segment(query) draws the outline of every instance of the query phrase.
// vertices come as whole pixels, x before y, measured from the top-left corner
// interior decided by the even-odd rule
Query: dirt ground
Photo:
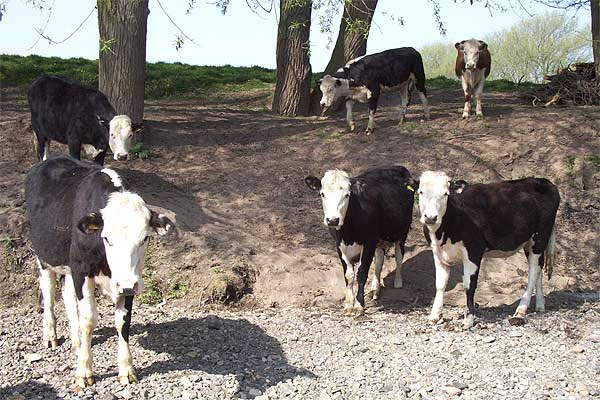
[[[153,243],[148,253],[146,281],[156,286],[167,300],[192,305],[239,299],[252,306],[338,306],[343,298],[343,275],[332,241],[322,223],[320,200],[303,183],[308,174],[322,175],[327,169],[342,168],[354,175],[369,167],[402,164],[415,176],[428,169],[441,169],[454,177],[477,183],[530,176],[547,177],[559,186],[562,198],[556,230],[561,254],[545,291],[551,295],[566,291],[600,291],[600,109],[591,107],[534,108],[515,93],[484,93],[484,119],[460,119],[462,93],[458,90],[433,90],[429,97],[432,108],[432,121],[423,122],[421,104],[411,104],[405,124],[397,126],[398,98],[389,92],[382,96],[375,135],[347,133],[343,114],[330,119],[280,117],[267,112],[268,91],[239,93],[209,100],[185,99],[146,102],[145,130],[140,139],[153,157],[125,162],[107,161],[155,209],[164,211],[177,222],[180,237]],[[36,275],[27,241],[29,227],[24,222],[23,182],[26,172],[35,163],[28,109],[21,90],[4,88],[0,94],[0,233],[2,257],[0,276],[0,304],[32,304],[37,300]],[[386,287],[381,290],[383,306],[430,305],[434,295],[434,270],[431,252],[427,248],[415,206],[413,228],[407,242],[409,253],[405,260],[403,289],[392,289],[394,261],[387,257],[384,272]],[[517,302],[526,284],[527,267],[524,255],[518,254],[507,260],[484,261],[476,298],[481,307],[509,306]],[[461,305],[465,302],[460,276],[462,268],[456,267],[451,275],[447,298],[449,304]],[[366,107],[356,107],[357,125],[361,132],[366,126]],[[66,146],[53,143],[52,152],[67,153]]]

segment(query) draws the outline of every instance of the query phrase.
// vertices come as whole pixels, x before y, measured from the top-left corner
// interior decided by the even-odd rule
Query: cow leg
[[[357,274],[358,286],[356,300],[354,304],[354,311],[358,314],[363,314],[365,305],[364,296],[365,285],[367,281],[369,269],[375,255],[376,245],[365,245],[361,254],[360,261],[360,265]]]
[[[47,268],[43,269],[38,257],[35,257],[40,271],[40,285],[43,301],[43,346],[46,347],[56,348],[58,344],[56,333],[55,324],[54,306],[55,302],[56,277],[56,273]]]
[[[371,290],[373,294],[373,300],[378,300],[381,284],[381,273],[384,261],[384,252],[382,248],[376,248],[375,253],[375,265],[374,276],[371,285]]]
[[[472,261],[467,255],[463,260],[463,287],[466,293],[467,301],[467,314],[463,322],[463,329],[469,329],[474,325],[475,307],[474,297],[477,286],[481,260],[481,256],[476,256]]]
[[[464,119],[469,117],[471,108],[471,88],[468,83],[466,83],[464,76],[461,81],[464,93],[464,107],[462,117]]]
[[[93,161],[102,166],[104,165],[104,162],[106,154],[107,151],[105,150],[101,152],[93,159],[95,160]]]
[[[353,119],[353,107],[355,103],[355,101],[351,99],[347,99],[345,104],[346,106],[346,118],[350,131],[352,132],[354,131],[356,127],[355,123]]]
[[[477,117],[483,117],[482,109],[481,96],[483,91],[485,79],[485,77],[482,77],[481,81],[479,82],[474,90],[474,93],[476,101],[476,113]]]
[[[416,82],[415,86],[424,110],[424,115],[426,120],[430,120],[430,109],[427,98],[425,86],[424,81],[422,82]]]
[[[544,273],[540,272],[537,280],[536,287],[536,312],[545,312],[545,302],[543,290],[543,277]]]
[[[80,159],[81,153],[81,144],[79,140],[75,140],[71,138],[69,138],[69,144],[68,142],[69,152],[72,158]]]
[[[122,296],[117,301],[115,313],[115,324],[118,335],[118,380],[120,384],[125,385],[138,382],[132,363],[132,358],[129,347],[129,333],[131,321],[133,300],[133,296]]]
[[[401,102],[400,109],[399,124],[402,124],[404,121],[408,106],[409,96],[410,96],[409,91],[409,81],[406,82],[400,86],[400,92]]]
[[[79,316],[77,302],[72,276],[71,274],[66,274],[62,290],[62,295],[70,327],[70,336],[72,349],[75,353],[80,348],[79,325]]]
[[[350,262],[346,263],[345,258],[338,245],[337,250],[343,269],[346,288],[345,287],[344,309],[344,314],[350,314],[352,310],[353,301],[354,297],[353,291],[354,277],[354,270],[353,266]]]
[[[428,318],[430,321],[435,322],[439,320],[442,314],[443,302],[444,293],[447,285],[448,279],[450,274],[450,270],[448,266],[442,264],[438,257],[434,253],[434,260],[436,275],[436,293],[433,304],[431,312]]]
[[[526,316],[527,310],[529,306],[534,288],[537,284],[538,278],[541,274],[540,262],[541,254],[536,254],[530,250],[528,259],[529,261],[529,271],[528,282],[526,290],[522,297],[515,313],[513,317],[519,318],[523,318]]]
[[[374,132],[375,128],[374,116],[377,110],[379,94],[381,89],[377,88],[375,90],[371,90],[368,95],[369,107],[369,120],[366,131],[366,134],[369,135]]]
[[[396,269],[394,281],[394,288],[402,288],[403,284],[402,273],[402,268],[404,255],[405,251],[404,246],[404,242],[395,242],[395,253]]]
[[[95,284],[93,280],[86,276],[83,281],[82,291],[83,297],[78,302],[78,307],[80,315],[80,346],[77,359],[77,367],[75,377],[75,386],[82,389],[94,383],[92,368],[92,358],[91,347],[92,333],[96,325],[98,319],[94,294]]]

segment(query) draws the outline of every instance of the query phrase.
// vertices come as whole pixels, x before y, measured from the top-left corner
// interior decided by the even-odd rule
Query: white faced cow
[[[474,95],[476,101],[476,115],[480,117],[483,116],[481,100],[481,95],[483,91],[485,80],[490,75],[491,63],[491,56],[486,43],[479,40],[471,39],[454,44],[457,51],[455,70],[456,75],[461,81],[464,93],[464,110],[462,116],[464,118],[468,118],[471,111],[471,100]]]
[[[56,275],[64,275],[63,298],[70,325],[71,344],[77,356],[75,387],[80,388],[93,384],[91,345],[92,332],[97,322],[97,315],[94,291],[97,286],[116,304],[115,321],[118,334],[118,379],[121,384],[136,382],[128,341],[134,295],[139,294],[143,288],[142,271],[148,238],[154,232],[162,235],[174,226],[169,219],[149,210],[141,197],[125,189],[119,175],[113,170],[105,169],[91,162],[75,160],[66,156],[47,160],[33,167],[27,176],[25,193],[28,219],[31,229],[31,240],[40,272],[40,285],[44,302],[43,333],[43,343],[55,348],[58,344],[55,328],[54,306]]]
[[[375,275],[372,283],[373,299],[377,300],[379,296],[381,271],[384,260],[384,248],[385,242],[395,243],[396,261],[397,266],[394,287],[402,287],[402,262],[405,251],[404,246],[411,224],[414,199],[414,182],[407,169],[401,166],[373,169],[353,178],[342,170],[328,170],[322,179],[309,175],[305,180],[308,187],[320,193],[324,215],[323,221],[336,241],[337,252],[343,267],[346,284],[344,308],[347,314],[361,314],[364,309],[364,287],[366,283],[371,262],[375,256]],[[355,265],[357,267],[358,291],[354,296]]]
[[[332,75],[325,75],[319,84],[322,94],[321,104],[324,113],[339,98],[346,98],[347,120],[350,130],[354,132],[355,126],[353,118],[353,107],[356,101],[369,104],[369,122],[366,130],[367,136],[375,130],[374,118],[382,85],[388,87],[399,87],[401,99],[400,124],[404,120],[409,100],[409,86],[414,84],[423,104],[426,119],[430,118],[429,108],[426,96],[425,77],[423,62],[420,54],[413,47],[403,47],[361,57],[352,60],[345,66]]]
[[[79,83],[64,77],[43,75],[35,80],[31,85],[28,91],[28,100],[30,107],[35,149],[39,160],[47,160],[49,147],[52,140],[68,145],[70,155],[75,158],[80,159],[81,149],[98,163],[103,165],[106,152],[110,146],[115,160],[127,160],[132,143],[133,137],[132,121],[127,115],[117,115],[105,95],[96,89],[87,87]]]
[[[505,258],[523,249],[529,261],[529,278],[527,287],[513,318],[523,321],[535,287],[536,293],[536,310],[542,312],[545,308],[541,268],[545,267],[547,275],[551,276],[556,253],[555,234],[555,219],[560,200],[558,189],[548,180],[540,178],[530,178],[486,184],[461,185],[457,187],[451,178],[442,172],[428,171],[421,175],[419,185],[419,206],[426,239],[430,242],[436,270],[436,294],[429,319],[436,322],[441,316],[444,293],[449,275],[449,267],[453,262],[463,261],[463,286],[466,292],[468,312],[463,325],[468,329],[473,325],[475,309],[474,298],[482,258],[487,257]]]

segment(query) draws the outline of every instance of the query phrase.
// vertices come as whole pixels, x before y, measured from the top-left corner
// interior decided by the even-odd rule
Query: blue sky
[[[237,66],[261,65],[267,67],[275,67],[275,55],[277,24],[277,17],[274,13],[259,16],[251,12],[243,0],[235,0],[225,16],[207,1],[198,0],[195,8],[189,16],[185,14],[188,0],[162,0],[162,5],[187,35],[194,39],[195,44],[188,42],[179,51],[175,50],[174,41],[178,31],[170,22],[159,6],[157,0],[150,0],[148,26],[147,60],[151,62],[159,61],[178,62],[201,65],[218,65],[229,64]],[[468,2],[445,0],[442,12],[448,35],[441,37],[432,16],[433,8],[428,0],[380,0],[368,44],[368,53],[404,46],[420,47],[426,44],[441,41],[454,42],[473,37],[480,38],[491,32],[507,28],[528,15],[521,9],[510,9],[505,12],[495,12],[491,16],[489,10],[478,4],[470,6]],[[5,13],[0,24],[0,53],[25,55],[36,54],[47,56],[97,58],[98,52],[98,32],[96,11],[74,36],[62,44],[50,45],[46,39],[40,39],[34,47],[30,48],[39,37],[34,28],[43,28],[49,15],[47,10],[37,10],[23,0],[8,0]],[[47,0],[46,4],[54,6],[45,33],[57,42],[70,35],[93,9],[96,0]],[[328,42],[327,36],[319,32],[318,13],[313,13],[313,25],[311,35],[311,61],[314,71],[322,71],[328,62],[332,47]],[[547,10],[542,6],[532,4],[527,9],[534,14],[541,14]],[[404,27],[390,18],[390,15],[404,18]],[[334,23],[334,29],[339,25],[339,14]]]

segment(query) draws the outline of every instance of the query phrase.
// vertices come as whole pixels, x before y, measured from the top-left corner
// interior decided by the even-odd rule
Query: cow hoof
[[[472,314],[465,316],[465,317],[463,321],[463,329],[467,330],[471,329],[474,325],[474,316]]]
[[[467,113],[463,113],[462,118],[462,119],[466,119],[469,118],[469,114]]]
[[[118,378],[118,382],[122,385],[136,384],[138,383],[138,379],[134,373],[133,372],[129,372],[128,376],[119,376]]]
[[[58,347],[58,343],[57,338],[49,338],[44,340],[44,345],[45,343],[46,348],[51,348],[53,349]]]
[[[374,131],[374,129],[368,128],[365,130],[365,134],[368,136],[370,136]]]
[[[77,392],[82,390],[94,384],[94,378],[92,377],[76,377],[74,382],[74,386],[73,390]]]
[[[354,132],[356,128],[356,124],[354,123],[353,123],[349,124],[349,126],[350,132]]]
[[[427,318],[430,323],[435,324],[442,319],[442,316],[440,315],[429,315],[428,318]]]
[[[485,116],[481,113],[479,113],[475,116],[479,119],[483,119],[484,117]]]

